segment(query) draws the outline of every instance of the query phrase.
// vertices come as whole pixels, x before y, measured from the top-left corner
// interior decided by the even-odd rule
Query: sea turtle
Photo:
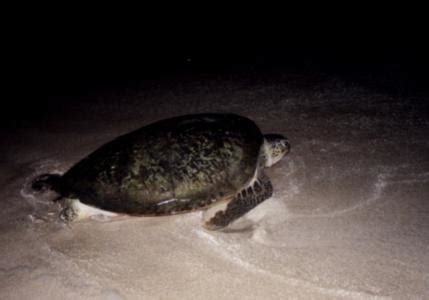
[[[161,120],[119,137],[104,145],[76,164],[62,175],[46,174],[40,176],[33,181],[32,187],[37,190],[51,189],[59,194],[63,208],[60,214],[61,219],[68,222],[101,213],[108,215],[118,214],[160,216],[207,209],[222,202],[224,207],[212,210],[215,214],[207,217],[203,224],[207,228],[213,230],[222,228],[243,215],[272,195],[273,189],[270,181],[263,171],[264,167],[269,167],[279,161],[289,150],[288,140],[283,136],[274,134],[263,135],[255,123],[246,117],[232,114],[213,114],[187,115]]]

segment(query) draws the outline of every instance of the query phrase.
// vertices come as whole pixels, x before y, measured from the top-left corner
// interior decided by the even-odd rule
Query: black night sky
[[[91,91],[141,86],[144,82],[164,79],[180,81],[183,76],[192,77],[210,74],[217,76],[243,75],[261,77],[274,74],[295,72],[331,74],[359,84],[396,93],[410,94],[427,92],[426,73],[428,63],[423,26],[417,17],[410,21],[386,14],[389,20],[374,20],[358,15],[333,18],[336,14],[290,18],[290,13],[282,17],[265,15],[266,19],[249,17],[246,22],[222,23],[222,19],[199,17],[196,21],[171,19],[167,22],[134,20],[129,22],[120,19],[81,21],[68,17],[57,16],[44,19],[39,18],[25,24],[17,31],[10,31],[11,40],[6,61],[8,75],[8,87],[14,100],[7,101],[6,118],[25,118],[29,114],[34,117],[34,112],[46,112],[55,96],[74,95],[83,95]]]

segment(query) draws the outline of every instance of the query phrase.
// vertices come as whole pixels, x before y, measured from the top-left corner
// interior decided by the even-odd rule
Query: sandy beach
[[[333,76],[290,72],[265,76],[206,76],[163,79],[125,88],[107,89],[55,98],[48,114],[18,124],[11,130],[2,132],[0,180],[0,299],[428,299],[429,294],[429,126],[427,98],[401,96],[347,82]],[[254,120],[264,133],[279,133],[288,136],[292,148],[291,153],[267,172],[274,186],[274,196],[234,223],[225,232],[207,231],[201,225],[201,212],[165,217],[124,217],[108,220],[88,220],[66,225],[58,220],[59,206],[51,201],[53,194],[35,194],[28,185],[37,174],[57,172],[62,173],[99,146],[120,135],[155,121],[178,115],[203,112],[224,112],[240,114]]]

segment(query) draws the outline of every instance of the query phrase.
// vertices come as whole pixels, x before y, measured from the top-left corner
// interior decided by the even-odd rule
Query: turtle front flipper
[[[225,209],[217,211],[214,216],[204,223],[204,228],[211,230],[217,230],[225,227],[235,220],[242,216],[261,203],[272,196],[273,190],[272,184],[267,176],[261,171],[260,172],[256,180],[249,186],[240,191],[227,205]]]

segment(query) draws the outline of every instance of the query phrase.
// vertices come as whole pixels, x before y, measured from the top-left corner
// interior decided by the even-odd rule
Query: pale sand
[[[3,135],[0,177],[0,299],[391,299],[429,299],[429,123],[423,100],[412,101],[368,90],[328,78],[313,83],[298,75],[291,74],[274,80],[212,78],[161,83],[156,87],[87,94],[74,104],[58,102],[58,113]],[[47,200],[53,195],[34,196],[26,185],[37,173],[62,172],[98,146],[119,135],[159,119],[181,114],[218,111],[242,114],[255,120],[263,131],[288,135],[292,146],[291,154],[267,172],[274,185],[275,195],[231,226],[230,232],[209,232],[200,227],[201,212],[158,218],[120,218],[107,221],[84,220],[67,227],[56,219],[58,207]]]

